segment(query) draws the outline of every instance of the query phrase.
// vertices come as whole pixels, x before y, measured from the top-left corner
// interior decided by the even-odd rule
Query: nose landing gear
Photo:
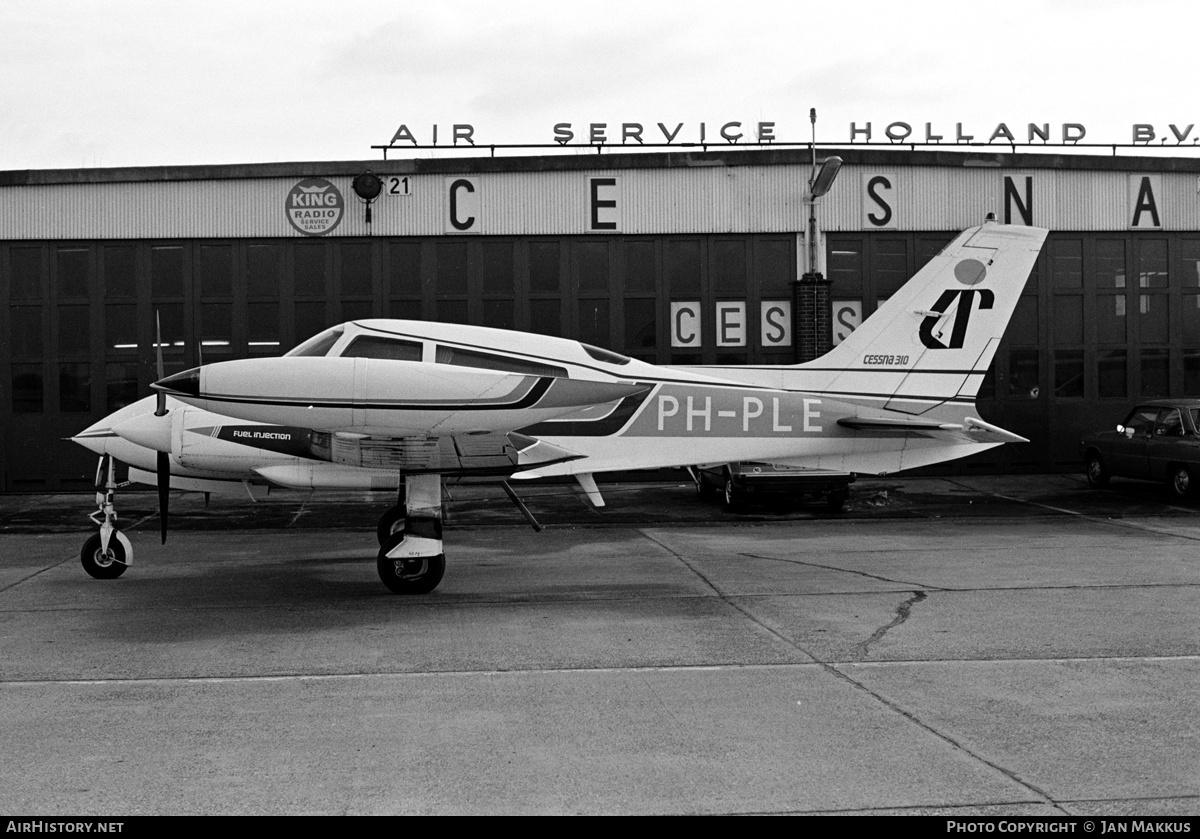
[[[80,556],[82,566],[89,575],[97,579],[114,579],[122,575],[132,563],[133,550],[130,541],[116,526],[118,517],[114,505],[115,490],[128,484],[117,484],[115,480],[115,460],[109,455],[104,455],[100,458],[96,475],[96,501],[98,509],[88,517],[99,526],[99,532],[91,536],[83,545]]]

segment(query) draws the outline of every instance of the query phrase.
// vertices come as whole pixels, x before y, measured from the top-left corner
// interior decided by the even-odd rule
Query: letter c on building
[[[472,228],[476,220],[474,216],[468,216],[465,220],[461,220],[458,215],[458,191],[465,188],[468,193],[474,193],[475,189],[471,182],[465,179],[459,179],[452,182],[450,186],[450,222],[455,229],[465,231]]]

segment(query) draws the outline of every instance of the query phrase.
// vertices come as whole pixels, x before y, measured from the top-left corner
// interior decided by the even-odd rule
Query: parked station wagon
[[[1106,485],[1113,476],[1166,482],[1175,496],[1181,498],[1193,496],[1200,485],[1200,399],[1150,400],[1139,405],[1112,431],[1097,432],[1086,436],[1081,443],[1081,451],[1089,484],[1097,487]]]

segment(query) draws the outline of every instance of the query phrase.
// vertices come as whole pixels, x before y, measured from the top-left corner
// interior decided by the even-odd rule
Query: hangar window
[[[248,245],[246,251],[247,294],[252,297],[278,297],[280,292],[280,272],[282,261],[282,253],[277,245]]]
[[[1083,271],[1082,240],[1069,239],[1052,241],[1052,262],[1051,267],[1054,289],[1075,289],[1082,288],[1083,282]]]
[[[577,334],[579,338],[586,341],[598,343],[610,343],[610,308],[608,298],[578,300],[579,329]]]
[[[14,306],[11,310],[11,329],[9,339],[12,356],[19,359],[37,359],[43,355],[43,309],[39,306]]]
[[[701,290],[701,271],[700,242],[696,240],[673,240],[668,243],[667,252],[667,269],[670,291],[673,296],[684,294],[699,294]]]
[[[1170,355],[1169,350],[1165,348],[1142,348],[1140,362],[1141,384],[1141,396],[1156,398],[1167,396],[1169,391]]]
[[[603,292],[609,289],[610,268],[609,257],[609,243],[605,241],[576,241],[572,247],[574,270],[578,289],[585,291]]]
[[[391,283],[391,294],[396,295],[421,295],[420,267],[421,263],[421,246],[420,242],[404,241],[395,241],[388,244],[388,271]]]
[[[655,242],[647,240],[634,240],[625,242],[625,288],[627,292],[655,292],[657,288],[657,279]]]
[[[199,248],[199,263],[200,295],[207,297],[228,297],[232,295],[233,256],[231,245],[204,245]]]
[[[1039,385],[1040,365],[1039,349],[1012,349],[1009,355],[1009,397],[1023,399],[1038,399],[1041,389]]]
[[[435,356],[436,363],[539,376],[567,377],[567,370],[561,367],[531,360],[497,355],[438,344]]]
[[[264,354],[276,354],[280,347],[280,319],[278,302],[247,302],[247,346],[249,353]]]
[[[136,304],[106,304],[105,309],[105,352],[109,355],[135,355],[139,349],[138,334],[137,309]]]
[[[87,356],[90,351],[90,308],[85,305],[67,305],[58,307],[58,355],[63,356]]]
[[[1055,350],[1054,356],[1055,396],[1081,398],[1085,395],[1084,390],[1085,369],[1084,364],[1084,351],[1080,349]]]
[[[41,364],[13,364],[12,369],[12,412],[17,413],[43,413],[44,395],[43,371]]]
[[[117,410],[135,402],[140,398],[138,383],[137,363],[122,363],[110,362],[105,365],[105,389],[106,409],[111,412]]]
[[[560,246],[558,242],[534,242],[529,244],[529,283],[531,292],[544,292],[557,293],[560,289],[561,264],[560,259]]]
[[[1128,394],[1127,353],[1125,349],[1103,350],[1098,357],[1098,396],[1102,398],[1126,398]]]
[[[67,298],[89,298],[89,275],[90,259],[89,250],[85,248],[60,248],[57,250],[56,281],[57,293],[60,300]]]
[[[43,295],[42,280],[42,248],[26,247],[12,247],[9,253],[10,275],[10,295],[12,299],[41,299]]]
[[[183,248],[176,246],[157,246],[151,248],[151,295],[154,300],[165,298],[178,298],[184,296],[184,269]]]
[[[91,410],[91,365],[87,363],[59,363],[59,411],[64,412],[87,412]]]
[[[417,361],[422,361],[422,344],[417,342],[367,335],[355,337],[346,349],[340,354],[344,357],[357,357],[392,360]]]
[[[876,296],[881,302],[889,297],[905,284],[910,277],[908,253],[908,240],[904,238],[893,239],[880,237],[871,241],[874,249],[871,274],[874,281]]]
[[[339,246],[341,290],[342,295],[372,295],[373,272],[372,259],[372,247],[370,243],[343,243]]]
[[[541,334],[553,336],[562,336],[563,332],[562,327],[561,306],[559,298],[552,299],[534,299],[529,301],[530,308],[531,330]]]
[[[137,289],[135,269],[135,253],[133,247],[121,245],[104,247],[103,265],[105,296],[109,298],[129,298],[137,296]]]
[[[325,243],[313,243],[297,244],[294,249],[294,290],[297,297],[325,297],[327,270]]]

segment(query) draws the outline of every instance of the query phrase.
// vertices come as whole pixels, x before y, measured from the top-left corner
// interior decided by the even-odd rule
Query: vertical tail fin
[[[830,390],[874,396],[888,409],[918,414],[950,400],[973,401],[1048,233],[1046,229],[989,222],[961,233],[837,347],[819,359],[801,366],[834,371]]]

